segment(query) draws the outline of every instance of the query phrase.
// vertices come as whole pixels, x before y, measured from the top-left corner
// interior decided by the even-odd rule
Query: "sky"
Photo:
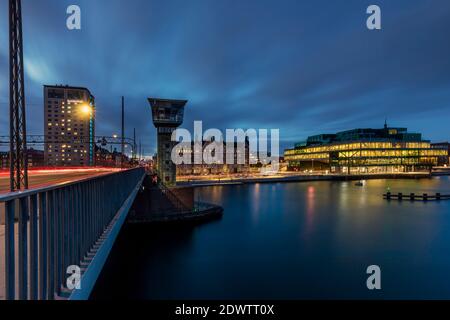
[[[97,100],[96,131],[98,136],[109,136],[120,132],[120,101],[122,94],[126,100],[126,135],[131,138],[134,127],[145,151],[149,156],[155,152],[156,138],[146,97],[188,99],[183,127],[192,129],[194,120],[202,120],[204,128],[280,129],[281,148],[287,148],[313,134],[328,133],[362,127],[382,127],[386,118],[390,126],[408,127],[410,131],[423,133],[424,138],[436,141],[450,141],[449,123],[450,115],[450,0],[308,0],[82,0],[22,0],[28,133],[43,134],[43,84],[65,84],[88,87]],[[0,112],[0,135],[8,135],[8,105],[9,97],[7,0],[0,0]],[[66,8],[72,4],[80,5],[82,29],[69,31],[66,26]],[[368,30],[366,8],[372,4],[381,6],[382,30]]]

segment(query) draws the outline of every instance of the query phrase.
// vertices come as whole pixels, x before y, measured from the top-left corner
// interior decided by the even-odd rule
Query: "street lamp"
[[[80,110],[82,114],[86,115],[90,115],[92,111],[92,109],[89,105],[85,104],[83,104],[82,106],[81,104]]]
[[[83,119],[83,122],[88,120],[89,129],[88,133],[89,153],[88,157],[89,159],[89,165],[95,165],[95,152],[96,154],[95,147],[94,126],[94,107],[87,103],[83,103],[80,105],[78,105],[77,112],[79,114],[80,120]]]

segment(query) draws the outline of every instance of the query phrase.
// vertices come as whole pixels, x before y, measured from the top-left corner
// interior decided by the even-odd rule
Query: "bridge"
[[[79,180],[41,188],[7,194],[0,196],[0,299],[41,300],[66,299],[79,300],[88,298],[96,280],[99,275],[117,236],[143,183],[146,173],[143,167],[86,178]],[[71,275],[67,268],[73,272],[79,271],[80,288],[69,288],[67,280]]]
[[[163,183],[154,175],[150,178],[143,167],[98,174],[82,172],[79,176],[73,169],[60,174],[53,169],[46,174],[28,169],[27,144],[38,145],[49,142],[64,143],[64,140],[52,141],[50,136],[27,136],[26,125],[21,0],[9,0],[10,80],[10,136],[0,136],[0,146],[9,145],[9,175],[0,171],[0,192],[6,189],[6,181],[9,177],[11,193],[0,195],[0,300],[53,300],[60,299],[81,300],[88,299],[120,231],[126,220],[132,223],[145,223],[187,220],[192,221],[204,220],[221,215],[223,210],[217,206],[194,203],[193,189],[177,189],[175,164],[170,160],[170,152],[174,143],[171,139],[171,134],[182,122],[186,100],[149,98],[155,127],[158,133],[158,171]],[[121,144],[122,168],[125,143],[131,145],[136,155],[136,141],[124,138],[124,100],[122,96],[122,133],[119,142],[118,137],[99,137],[95,138],[100,145]],[[69,142],[82,143],[85,138],[79,136],[79,140],[67,138]]]

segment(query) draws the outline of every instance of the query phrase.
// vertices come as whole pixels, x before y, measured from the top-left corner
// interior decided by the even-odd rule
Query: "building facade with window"
[[[202,175],[220,175],[243,174],[248,174],[250,171],[250,160],[249,143],[247,139],[245,142],[241,144],[236,142],[231,145],[231,149],[224,141],[222,148],[223,155],[221,157],[217,157],[219,161],[205,161],[204,156],[205,149],[210,145],[212,149],[211,141],[204,141],[196,149],[193,141],[190,146],[177,147],[176,152],[181,156],[188,154],[190,159],[189,163],[178,164],[176,167],[177,176]],[[232,163],[227,163],[227,158],[233,160]],[[195,163],[195,159],[201,159],[200,163]],[[212,152],[211,157],[216,155]]]
[[[438,149],[442,149],[447,150],[447,153],[438,158],[438,166],[449,166],[450,164],[450,143],[448,142],[443,142],[439,143],[434,143],[430,146],[433,148]]]
[[[448,153],[448,149],[432,146],[430,141],[423,140],[421,133],[409,133],[406,128],[389,128],[386,123],[383,129],[357,129],[324,135],[310,136],[305,142],[297,143],[293,149],[285,150],[284,156],[290,170],[302,171],[311,170],[327,171],[333,173],[385,173],[406,172],[427,171],[439,164],[439,160]]]
[[[44,156],[44,152],[43,150],[39,150],[32,148],[28,148],[27,150],[28,166],[30,169],[33,168],[40,168],[45,166]],[[0,169],[3,170],[8,170],[10,165],[9,152],[0,152]]]
[[[52,86],[44,85],[44,115],[45,149],[45,161],[47,165],[54,166],[93,166],[95,161],[95,98],[87,88],[66,86]]]

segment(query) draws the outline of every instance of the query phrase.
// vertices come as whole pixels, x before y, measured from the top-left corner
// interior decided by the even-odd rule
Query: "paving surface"
[[[115,169],[68,169],[64,170],[38,170],[29,172],[29,182],[30,188],[34,188],[46,186],[68,182],[82,179],[87,178],[93,176],[109,173],[116,171]],[[0,195],[9,192],[9,173],[3,172],[0,175]]]

